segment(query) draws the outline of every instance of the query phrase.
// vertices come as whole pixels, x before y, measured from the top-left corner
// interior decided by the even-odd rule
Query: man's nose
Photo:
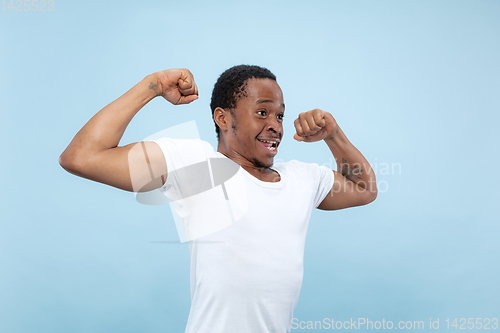
[[[275,132],[281,132],[281,123],[278,121],[277,116],[273,115],[271,115],[268,119],[267,129],[269,130],[273,130]]]

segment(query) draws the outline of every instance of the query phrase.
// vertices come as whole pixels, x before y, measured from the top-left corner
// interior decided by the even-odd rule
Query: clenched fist
[[[315,142],[330,137],[334,134],[333,132],[337,127],[337,123],[331,114],[325,111],[319,109],[315,109],[310,111],[300,113],[298,117],[294,122],[296,130],[296,134],[294,134],[294,139],[298,141]]]
[[[191,72],[187,69],[170,69],[158,72],[157,73],[157,84],[151,83],[149,88],[154,90],[158,96],[163,96],[168,101],[175,105],[183,104],[187,104],[197,99],[198,99],[198,89]]]

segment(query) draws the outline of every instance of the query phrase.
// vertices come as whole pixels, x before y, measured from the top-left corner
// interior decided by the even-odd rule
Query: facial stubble
[[[254,158],[256,157],[252,158],[252,163],[259,168],[264,168],[269,169],[273,164],[271,163],[270,165],[266,165],[256,158]],[[234,111],[232,110],[230,110],[231,116],[232,114],[233,120],[231,126],[233,134],[237,137],[237,130],[236,123],[237,123]]]

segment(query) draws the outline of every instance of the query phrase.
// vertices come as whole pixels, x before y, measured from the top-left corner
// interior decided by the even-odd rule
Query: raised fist
[[[337,123],[331,114],[325,111],[319,109],[315,109],[310,111],[300,113],[298,117],[294,122],[296,130],[296,134],[294,134],[294,139],[298,141],[315,142],[324,139],[333,135],[333,131],[337,128]]]
[[[154,90],[158,96],[163,96],[166,100],[175,105],[183,104],[187,104],[197,99],[198,99],[198,89],[191,72],[187,69],[170,69],[158,72],[157,73],[157,84],[151,83],[149,88]]]

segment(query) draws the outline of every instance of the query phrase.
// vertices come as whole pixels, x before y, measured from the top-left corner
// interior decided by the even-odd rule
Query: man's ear
[[[214,120],[220,129],[222,131],[226,131],[230,128],[231,124],[230,122],[231,122],[230,118],[231,116],[229,110],[226,110],[220,107],[217,107],[214,111]]]

